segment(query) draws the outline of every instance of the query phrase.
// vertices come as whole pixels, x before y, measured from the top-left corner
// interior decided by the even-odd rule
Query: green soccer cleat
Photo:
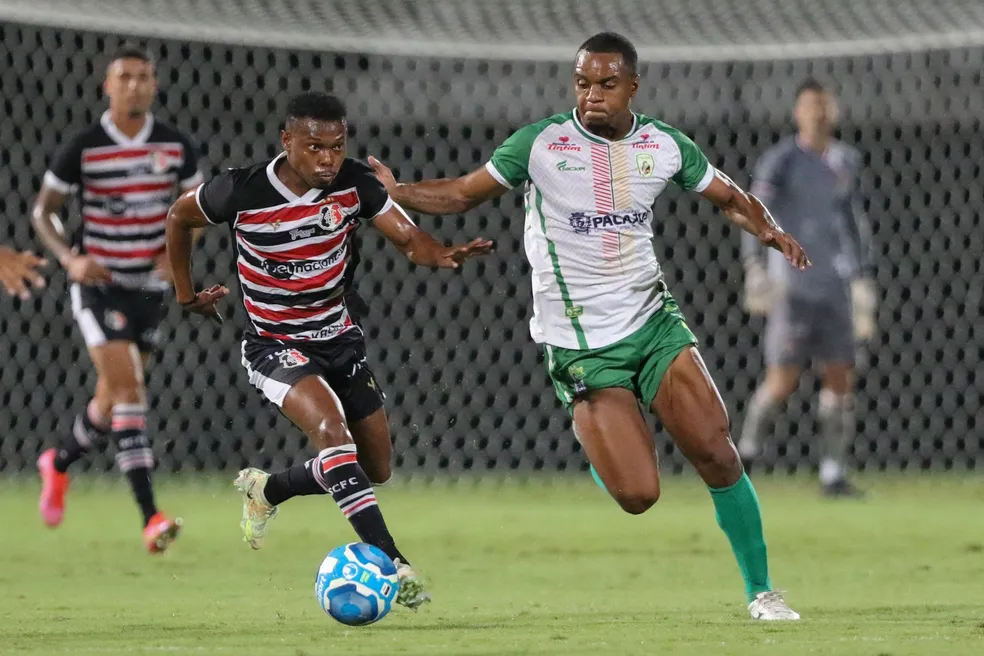
[[[431,597],[424,589],[423,583],[419,580],[413,569],[407,564],[403,563],[397,558],[395,562],[397,569],[397,574],[400,584],[396,602],[410,609],[415,611],[424,603],[431,601]]]
[[[265,534],[267,523],[277,515],[278,508],[268,503],[263,492],[270,474],[256,468],[248,468],[241,471],[233,484],[243,493],[243,511],[240,525],[244,536],[243,540],[249,544],[252,549],[257,550],[261,548]]]

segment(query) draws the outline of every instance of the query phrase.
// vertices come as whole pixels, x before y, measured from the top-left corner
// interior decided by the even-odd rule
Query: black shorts
[[[74,282],[70,287],[71,304],[73,315],[80,328],[87,347],[97,347],[114,340],[123,340],[136,343],[141,353],[148,353],[159,348],[162,335],[160,325],[166,315],[165,292],[150,290],[134,290],[117,287],[93,286],[83,286]]]
[[[383,406],[384,395],[367,364],[365,348],[361,338],[346,338],[324,342],[296,342],[288,343],[247,335],[242,344],[242,363],[249,375],[249,381],[262,392],[267,399],[280,407],[291,387],[304,378],[311,375],[321,376],[339,398],[347,421],[354,422],[367,417]]]

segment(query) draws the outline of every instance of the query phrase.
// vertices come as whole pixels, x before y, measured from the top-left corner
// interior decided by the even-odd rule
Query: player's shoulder
[[[189,136],[182,132],[169,121],[154,114],[153,119],[154,123],[148,139],[149,143],[178,142],[185,144],[193,143]]]
[[[840,140],[833,140],[828,147],[828,153],[841,161],[847,162],[853,165],[857,165],[861,159],[861,154],[859,150],[852,146]]]
[[[803,151],[799,146],[795,135],[785,135],[765,150],[764,157],[784,157],[796,154]]]
[[[77,130],[68,132],[68,138],[63,142],[80,150],[90,148],[94,148],[111,145],[114,143],[105,130],[100,120],[96,120]]]
[[[525,136],[529,138],[534,138],[546,130],[552,127],[568,127],[574,130],[574,119],[573,110],[552,115],[526,125],[518,129],[515,134]]]
[[[269,186],[269,180],[267,174],[267,169],[273,160],[266,160],[264,161],[248,164],[240,167],[230,167],[225,169],[215,176],[215,179],[222,179],[226,184],[238,189],[243,189],[256,187],[259,182],[264,186]]]

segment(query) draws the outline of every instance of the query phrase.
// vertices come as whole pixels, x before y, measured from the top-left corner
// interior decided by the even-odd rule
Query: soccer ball
[[[338,622],[352,626],[371,624],[383,618],[390,611],[399,589],[397,569],[393,561],[378,548],[364,543],[351,543],[332,550],[321,564],[315,582],[315,594],[323,610]]]

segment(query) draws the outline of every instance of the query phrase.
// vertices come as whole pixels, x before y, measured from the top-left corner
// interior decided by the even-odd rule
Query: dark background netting
[[[714,163],[743,183],[760,153],[788,130],[792,90],[809,73],[837,86],[843,105],[842,136],[864,153],[863,187],[873,228],[882,301],[877,340],[862,354],[855,459],[862,468],[974,468],[984,449],[981,403],[982,366],[981,295],[984,94],[980,92],[984,48],[786,62],[650,63],[642,68],[643,85],[636,107],[690,133]],[[366,325],[371,363],[387,392],[398,467],[415,471],[581,469],[586,466],[548,382],[539,350],[527,335],[531,303],[527,266],[521,244],[523,214],[519,193],[460,217],[420,218],[420,223],[443,238],[493,237],[499,241],[497,254],[458,273],[414,269],[375,233],[363,233],[364,262],[358,288],[372,306]],[[275,155],[280,121],[289,94],[309,88],[328,88],[346,99],[352,119],[350,154],[362,158],[371,153],[391,164],[402,179],[461,174],[480,165],[513,128],[572,106],[568,64],[367,56],[152,40],[162,90],[156,111],[201,143],[205,173]],[[277,467],[306,452],[302,436],[249,386],[239,362],[239,332],[244,318],[236,295],[226,305],[233,318],[220,328],[183,316],[172,306],[165,328],[170,337],[148,376],[152,435],[162,470],[232,468],[245,462]],[[49,158],[62,139],[97,118],[104,108],[100,87],[105,53],[122,40],[118,36],[0,23],[0,241],[23,248],[38,248],[27,215]],[[657,251],[737,427],[761,369],[760,320],[750,320],[738,306],[742,277],[738,254],[739,235],[703,201],[671,189],[657,202]],[[17,471],[31,466],[43,445],[67,430],[91,394],[96,379],[71,318],[64,274],[52,273],[49,290],[28,303],[0,299],[0,470]],[[812,466],[814,384],[805,383],[777,425],[779,469]],[[212,229],[195,257],[198,282],[235,284],[230,239],[222,229]],[[679,471],[685,463],[662,433],[656,437],[666,470]],[[104,453],[90,460],[94,470],[111,468]]]

